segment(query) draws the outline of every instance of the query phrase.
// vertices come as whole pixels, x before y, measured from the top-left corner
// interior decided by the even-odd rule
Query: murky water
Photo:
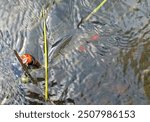
[[[82,104],[150,104],[150,22],[150,0],[110,0],[94,15],[88,21],[84,23],[77,29],[77,26],[81,19],[92,11],[102,0],[58,0],[54,1],[46,0],[39,1],[35,0],[0,0],[0,82],[0,103],[3,104]],[[45,8],[46,12],[47,37],[49,45],[49,99],[46,103],[44,100],[44,81],[41,81],[36,85],[30,82],[25,84],[21,81],[23,72],[21,67],[13,52],[14,49],[18,51],[20,55],[26,53],[30,53],[43,64],[44,63],[43,54],[43,20],[41,14],[42,8]],[[31,73],[36,78],[44,78],[44,69],[42,68]]]

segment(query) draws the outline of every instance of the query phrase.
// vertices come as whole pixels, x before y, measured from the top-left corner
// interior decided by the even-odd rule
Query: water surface
[[[13,1],[0,0],[0,63],[0,103],[3,104],[77,104],[81,105],[84,104],[135,104],[149,104],[150,100],[150,35],[150,0],[110,0],[94,15],[86,22],[82,24],[78,29],[77,26],[81,19],[90,13],[102,0],[61,0],[51,1],[45,0],[41,1],[31,0],[11,0]],[[44,19],[42,19],[41,14],[42,8],[45,8],[46,12],[47,37],[49,45],[49,100],[45,103],[44,96],[44,81],[40,81],[37,86],[31,83],[25,84],[21,82],[23,72],[21,67],[13,52],[14,48],[19,54],[30,53],[43,64],[44,62],[43,53],[43,25]],[[44,77],[44,69],[42,68],[31,73],[35,78],[40,77]]]

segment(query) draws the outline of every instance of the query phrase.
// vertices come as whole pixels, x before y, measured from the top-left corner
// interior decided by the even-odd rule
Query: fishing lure
[[[35,59],[32,55],[28,54],[22,54],[24,55],[20,56],[21,59],[23,64],[25,64],[29,69],[32,68],[40,68],[41,66],[41,65],[38,60]]]
[[[28,66],[26,65],[29,63],[25,63],[29,61],[29,60],[24,59],[26,57],[24,55],[22,59],[21,58],[18,54],[16,50],[14,50],[14,53],[21,65],[24,71],[25,76],[26,76],[31,79],[31,82],[32,80],[34,84],[37,84],[37,80],[33,78],[28,70]],[[23,59],[24,61],[24,62],[23,64]],[[27,57],[27,59],[28,59],[28,58]]]

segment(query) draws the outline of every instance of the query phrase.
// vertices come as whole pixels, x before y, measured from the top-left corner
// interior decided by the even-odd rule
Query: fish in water
[[[50,62],[51,61],[58,56],[61,52],[66,46],[67,44],[68,46],[68,44],[71,40],[72,39],[72,35],[70,36],[66,36],[62,39],[58,40],[56,43],[52,45],[51,50],[49,54],[50,58]]]

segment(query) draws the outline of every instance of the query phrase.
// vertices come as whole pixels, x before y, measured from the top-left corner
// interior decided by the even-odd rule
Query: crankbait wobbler
[[[28,54],[22,54],[24,55],[20,56],[21,59],[23,64],[24,64],[29,68],[40,68],[41,66],[41,65],[38,60],[35,59],[32,55]]]

